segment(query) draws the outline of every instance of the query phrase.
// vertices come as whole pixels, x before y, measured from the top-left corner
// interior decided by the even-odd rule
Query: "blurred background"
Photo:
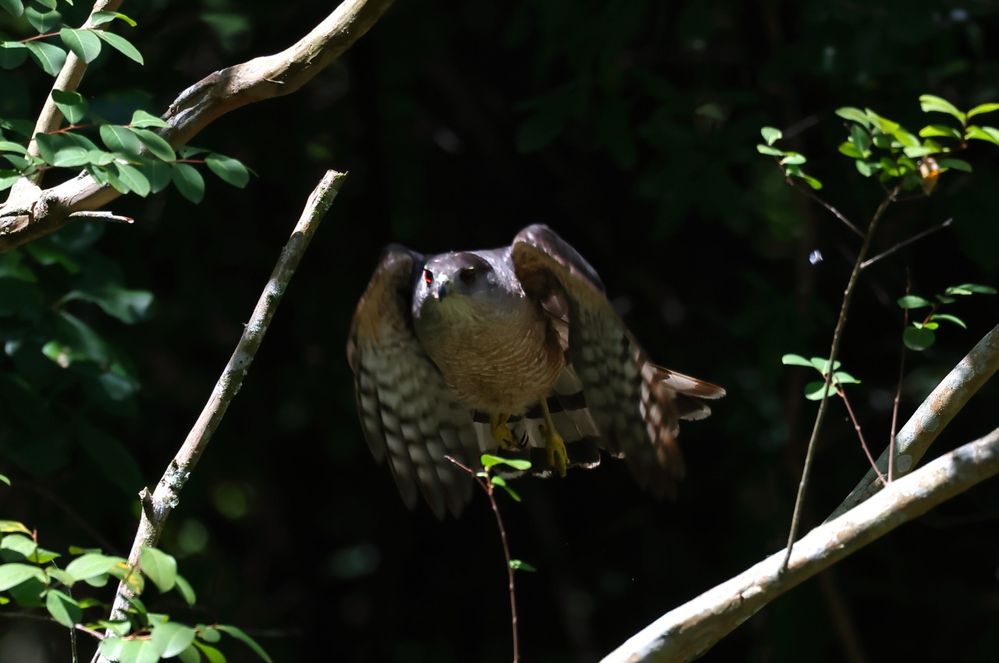
[[[825,185],[821,195],[864,226],[883,194],[835,150],[845,135],[837,106],[869,107],[916,130],[926,122],[916,98],[924,92],[944,96],[962,108],[999,99],[999,7],[990,2],[804,0],[735,2],[400,0],[366,37],[297,94],[238,110],[210,126],[194,142],[241,159],[258,175],[241,191],[210,176],[204,203],[192,206],[173,189],[147,199],[121,198],[110,209],[136,218],[135,226],[75,226],[54,243],[77,250],[82,272],[37,264],[40,311],[93,276],[154,294],[156,301],[137,324],[125,325],[84,300],[63,304],[104,339],[130,377],[116,392],[96,364],[61,369],[38,353],[0,356],[0,467],[15,487],[0,487],[0,515],[38,527],[41,545],[58,551],[72,544],[126,554],[135,530],[138,488],[155,483],[204,404],[311,189],[327,167],[351,172],[302,264],[241,391],[184,492],[161,542],[199,593],[197,607],[188,611],[174,595],[146,601],[181,620],[238,624],[260,640],[277,661],[509,661],[509,617],[502,552],[487,501],[479,494],[461,519],[438,522],[427,508],[404,509],[387,467],[376,466],[361,436],[344,349],[350,318],[384,244],[395,241],[425,252],[504,245],[529,222],[548,222],[594,264],[626,321],[656,361],[727,387],[711,418],[682,427],[689,475],[674,504],[641,493],[620,461],[556,481],[520,480],[521,504],[500,498],[514,554],[539,570],[517,575],[524,661],[595,661],[655,618],[783,546],[815,405],[801,396],[813,373],[780,365],[781,354],[824,355],[858,241],[829,213],[786,185],[772,160],[755,153],[761,125],[779,126]],[[774,602],[707,654],[705,660],[756,662],[910,660],[995,661],[999,655],[999,491],[992,481],[905,526]],[[840,353],[846,369],[864,382],[849,391],[875,455],[886,445],[900,352],[901,313],[895,304],[910,274],[913,292],[928,295],[965,281],[996,285],[999,268],[999,150],[981,142],[966,152],[975,174],[946,174],[934,195],[893,206],[875,240],[875,252],[954,216],[954,226],[894,255],[863,274]],[[331,3],[291,3],[137,0],[122,7],[140,26],[126,33],[145,55],[146,66],[102,56],[80,88],[94,108],[120,122],[137,106],[160,114],[182,89],[219,68],[285,48],[325,16]],[[952,306],[969,329],[945,328],[933,349],[908,356],[900,417],[903,423],[934,385],[999,319],[997,297],[972,297]],[[821,437],[804,527],[821,523],[868,466],[838,400]],[[68,661],[64,628],[0,618],[0,660]],[[51,82],[32,67],[0,72],[0,116],[33,118]],[[971,402],[931,449],[938,455],[995,428],[995,381]],[[233,662],[255,658],[233,640],[223,649]],[[7,306],[5,335],[28,324]]]

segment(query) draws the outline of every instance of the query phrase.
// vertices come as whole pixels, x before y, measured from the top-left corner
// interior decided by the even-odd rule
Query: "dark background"
[[[346,56],[293,96],[243,108],[210,126],[195,142],[241,159],[258,174],[242,192],[209,177],[205,202],[195,207],[172,190],[155,197],[118,199],[110,208],[138,219],[134,227],[110,226],[92,249],[120,265],[125,285],[155,292],[157,305],[149,320],[127,327],[82,302],[73,309],[131,358],[143,388],[117,413],[88,407],[80,385],[43,398],[118,440],[137,462],[137,476],[79,449],[69,429],[37,448],[50,463],[12,462],[0,435],[0,460],[15,489],[0,488],[2,515],[37,526],[44,546],[95,545],[124,555],[134,533],[137,489],[156,480],[195,419],[229,354],[307,195],[327,167],[351,174],[304,260],[243,388],[186,488],[162,541],[199,593],[197,608],[188,613],[174,596],[146,601],[184,621],[234,623],[255,634],[278,661],[509,661],[509,616],[501,548],[487,501],[479,494],[461,519],[438,522],[425,507],[405,510],[387,468],[375,465],[360,434],[344,348],[350,317],[384,244],[395,240],[425,252],[503,245],[528,222],[548,222],[596,266],[629,325],[655,360],[727,387],[711,418],[682,427],[689,474],[675,503],[661,503],[639,491],[619,461],[556,481],[521,480],[522,504],[501,500],[514,554],[539,570],[518,575],[522,649],[526,661],[594,661],[661,614],[752,565],[784,543],[814,406],[800,395],[809,373],[779,364],[783,352],[824,356],[858,240],[825,211],[786,186],[772,161],[755,153],[760,125],[780,126],[826,186],[821,194],[863,225],[883,194],[835,150],[844,135],[837,106],[871,107],[915,130],[930,121],[919,112],[918,94],[938,93],[963,108],[999,98],[999,9],[992,2],[788,2],[520,1],[400,2]],[[720,661],[996,660],[999,655],[999,490],[984,484],[882,539],[768,606],[705,656]],[[908,268],[914,291],[927,295],[966,281],[996,285],[999,262],[997,150],[983,143],[968,151],[974,175],[947,174],[934,196],[893,206],[875,240],[875,252],[953,215],[956,224],[864,273],[840,352],[846,369],[864,381],[849,392],[876,455],[886,444],[900,348],[901,313],[893,301],[904,292]],[[179,7],[164,0],[126,3],[140,27],[127,33],[145,54],[146,67],[104,56],[80,90],[107,114],[127,114],[136,103],[160,113],[184,87],[221,67],[284,48],[326,15],[328,3],[202,2]],[[820,523],[868,467],[839,402],[833,402],[820,443],[804,526]],[[908,358],[901,420],[997,320],[996,297],[977,297],[954,305],[970,329],[945,328],[934,349]],[[973,400],[933,446],[934,456],[993,429],[998,390],[993,382]],[[39,661],[69,659],[64,629],[0,619],[0,647],[37,647]],[[30,67],[1,74],[4,116],[33,116],[50,83]],[[253,660],[240,643],[229,643],[230,660]],[[812,267],[806,256],[818,248],[825,260]],[[16,369],[0,356],[0,372]]]

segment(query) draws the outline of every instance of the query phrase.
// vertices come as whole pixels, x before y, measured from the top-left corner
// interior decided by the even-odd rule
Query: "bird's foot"
[[[560,477],[565,477],[568,465],[568,456],[564,440],[553,428],[543,425],[540,427],[546,443],[546,457],[549,466],[558,471]]]
[[[492,437],[497,443],[499,449],[509,451],[516,451],[520,449],[509,426],[506,423],[510,415],[490,415],[490,428]]]

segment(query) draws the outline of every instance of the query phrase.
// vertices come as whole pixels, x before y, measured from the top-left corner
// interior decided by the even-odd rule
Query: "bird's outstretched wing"
[[[457,516],[471,499],[473,480],[443,457],[449,453],[471,467],[478,460],[479,449],[471,412],[456,399],[444,382],[440,372],[425,353],[412,330],[410,306],[415,282],[424,263],[424,257],[397,244],[386,248],[368,286],[355,311],[347,346],[347,357],[354,374],[357,408],[367,442],[377,460],[387,459],[404,503],[410,508],[414,507],[421,493],[436,515],[441,518],[447,512]]]
[[[528,295],[540,302],[563,296],[569,307],[568,357],[582,382],[587,407],[600,432],[604,446],[609,452],[625,457],[631,471],[640,485],[660,496],[671,493],[684,472],[683,460],[676,441],[679,419],[698,419],[709,415],[710,409],[700,400],[718,398],[726,394],[722,388],[653,364],[609,303],[598,275],[579,253],[548,227],[540,224],[527,227],[517,235],[512,245],[512,257],[517,275]]]

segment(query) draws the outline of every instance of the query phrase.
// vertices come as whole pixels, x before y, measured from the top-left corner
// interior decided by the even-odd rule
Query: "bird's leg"
[[[510,414],[490,414],[490,428],[493,439],[497,442],[499,448],[503,450],[512,451],[520,450],[507,423],[508,419],[510,418]]]
[[[546,399],[542,398],[540,403],[544,418],[545,424],[540,428],[546,442],[546,455],[549,466],[557,470],[560,476],[565,477],[568,464],[568,456],[564,440],[558,433],[554,425]]]

